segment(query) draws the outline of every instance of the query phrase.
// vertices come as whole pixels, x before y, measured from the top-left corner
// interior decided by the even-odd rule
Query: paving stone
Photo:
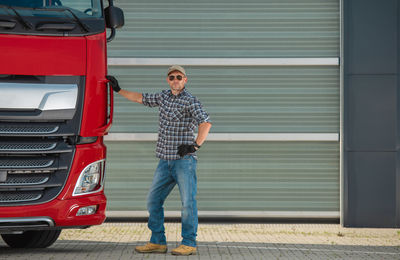
[[[400,259],[400,229],[384,229],[344,228],[339,225],[329,224],[209,224],[199,224],[198,241],[198,254],[193,256],[171,256],[171,250],[179,245],[181,240],[181,223],[166,223],[166,234],[168,241],[168,254],[140,254],[134,251],[135,246],[145,244],[150,237],[150,232],[147,228],[146,223],[106,223],[102,225],[83,230],[68,229],[63,231],[58,241],[51,247],[44,249],[13,249],[6,246],[4,242],[0,240],[0,259],[26,259],[30,260],[63,259],[70,259],[74,260],[85,259],[161,259],[167,260],[184,259],[200,259],[204,260],[225,259],[319,259]]]

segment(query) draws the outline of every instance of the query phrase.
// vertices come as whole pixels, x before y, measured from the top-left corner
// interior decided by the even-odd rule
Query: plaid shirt
[[[210,122],[209,116],[202,106],[199,100],[184,89],[183,91],[176,96],[172,94],[171,90],[163,90],[162,92],[154,94],[143,93],[142,101],[144,105],[151,107],[159,106],[159,124],[158,137],[156,149],[156,156],[161,159],[168,160],[176,160],[182,158],[177,153],[179,144],[193,144],[195,140],[194,135],[194,131],[199,124],[205,122]],[[197,158],[194,152],[190,155],[192,155]]]

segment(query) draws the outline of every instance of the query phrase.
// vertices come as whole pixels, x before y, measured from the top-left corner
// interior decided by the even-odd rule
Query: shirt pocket
[[[171,109],[169,113],[168,114],[169,119],[172,121],[181,121],[184,116],[185,112],[183,108],[183,107],[181,108],[175,108]]]

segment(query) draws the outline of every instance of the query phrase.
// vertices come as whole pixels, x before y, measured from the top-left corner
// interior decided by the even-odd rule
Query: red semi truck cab
[[[123,15],[121,10],[113,5],[111,0],[108,7],[103,9],[103,0],[0,0],[0,117],[0,233],[4,241],[11,247],[46,247],[55,242],[63,228],[84,228],[89,226],[102,224],[105,219],[106,199],[103,189],[104,185],[106,150],[103,139],[112,123],[112,90],[108,87],[106,78],[107,68],[107,58],[106,43],[114,37],[115,29],[123,25]],[[107,40],[106,27],[111,28],[111,35]]]

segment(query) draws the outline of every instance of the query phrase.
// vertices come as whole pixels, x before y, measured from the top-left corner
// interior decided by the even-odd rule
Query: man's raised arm
[[[125,90],[120,88],[119,85],[119,84],[115,77],[111,76],[106,76],[106,77],[109,81],[114,91],[123,96],[129,100],[142,104],[142,93],[134,92]]]

